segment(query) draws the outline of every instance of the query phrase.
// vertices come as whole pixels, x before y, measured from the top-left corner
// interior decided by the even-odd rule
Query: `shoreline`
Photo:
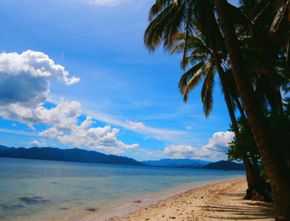
[[[202,220],[206,221],[211,220],[249,220],[274,221],[274,212],[271,204],[255,201],[244,200],[243,198],[246,188],[246,182],[244,178],[242,179],[235,179],[217,182],[216,183],[199,186],[175,195],[148,206],[139,209],[126,215],[120,216],[116,216],[106,220],[107,221],[142,221],[140,220],[163,221],[173,220],[180,221],[195,221]]]
[[[60,219],[55,219],[58,221],[107,221],[113,218],[125,216],[135,212],[140,209],[148,207],[157,204],[162,201],[166,200],[191,190],[194,190],[198,188],[202,188],[209,185],[214,185],[219,183],[228,182],[234,180],[240,180],[245,176],[237,175],[239,176],[229,178],[225,178],[218,180],[209,180],[192,183],[155,192],[152,192],[129,198],[125,199],[121,199],[112,203],[109,207],[107,204],[106,208],[96,208],[93,204],[86,209],[82,207],[71,212]]]
[[[173,220],[181,221],[210,220],[251,220],[258,219],[262,221],[273,221],[273,209],[271,204],[254,201],[242,200],[246,189],[246,182],[244,178],[232,178],[220,181],[212,181],[200,183],[186,187],[180,188],[170,192],[156,193],[149,195],[145,198],[140,197],[128,203],[119,204],[118,206],[114,205],[110,208],[103,211],[91,211],[91,213],[77,213],[72,217],[62,220],[65,221],[139,221],[149,220],[153,221],[158,220],[162,221]]]

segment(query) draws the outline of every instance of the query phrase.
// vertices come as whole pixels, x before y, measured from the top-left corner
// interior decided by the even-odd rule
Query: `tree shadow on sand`
[[[243,205],[236,205],[238,206],[232,205],[212,204],[205,206],[200,207],[204,210],[204,214],[208,214],[206,216],[212,220],[256,220],[267,219],[271,220],[272,218],[274,221],[274,210],[271,204],[265,203],[264,202],[244,200],[244,201]],[[231,197],[236,197],[234,198],[242,199],[242,197],[238,194],[226,194],[226,196]]]

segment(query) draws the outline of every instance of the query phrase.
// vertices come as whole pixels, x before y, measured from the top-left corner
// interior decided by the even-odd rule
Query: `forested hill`
[[[53,160],[58,161],[83,162],[92,163],[118,164],[131,165],[144,165],[136,160],[130,158],[112,155],[108,155],[101,153],[93,151],[89,151],[78,149],[62,149],[47,147],[43,147],[39,148],[35,147],[31,148],[8,148],[4,146],[0,146],[0,157],[18,158],[29,159]]]

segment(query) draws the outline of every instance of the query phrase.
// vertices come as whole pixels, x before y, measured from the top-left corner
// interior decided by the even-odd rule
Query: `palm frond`
[[[278,10],[273,22],[270,28],[270,34],[273,35],[279,31],[277,30],[279,30],[284,19],[287,18],[288,14],[287,11],[289,3],[289,0],[288,0],[283,4],[282,4]]]
[[[149,21],[152,21],[155,17],[157,15],[161,12],[173,2],[175,0],[156,0],[156,1],[152,6],[150,9],[149,14]]]
[[[176,4],[171,4],[165,9],[153,20],[151,22],[145,31],[144,40],[145,45],[151,50],[154,51],[160,44],[163,39],[164,34],[165,30],[168,26],[168,20],[169,20],[173,17],[176,12]]]
[[[193,20],[193,12],[192,8],[193,4],[193,1],[190,1],[190,3],[187,9],[186,23],[185,30],[184,46],[183,55],[182,63],[181,65],[182,69],[185,69],[188,63],[187,54],[189,39],[192,33],[193,25],[192,18]]]
[[[167,22],[166,26],[164,30],[163,36],[164,48],[170,51],[174,47],[175,39],[175,35],[180,32],[182,25],[186,16],[186,3],[182,3],[177,5],[176,4],[174,12]]]
[[[182,75],[182,76],[179,82],[179,86],[178,84],[181,93],[183,97],[185,102],[187,102],[188,95],[191,90],[196,86],[201,79],[202,75],[201,69],[204,65],[204,62],[200,62],[194,66]]]
[[[201,93],[201,95],[203,106],[204,112],[206,117],[208,117],[212,110],[213,104],[213,96],[214,78],[214,65],[211,61],[208,65],[207,70],[206,77],[204,81]]]

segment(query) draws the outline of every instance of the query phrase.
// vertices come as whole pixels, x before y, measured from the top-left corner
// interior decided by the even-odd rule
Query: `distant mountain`
[[[31,159],[50,160],[61,161],[80,162],[95,163],[114,164],[135,165],[144,165],[136,160],[130,158],[117,156],[113,155],[108,155],[101,153],[93,151],[89,151],[78,149],[67,149],[65,150],[56,148],[46,147],[36,148],[36,147],[25,149],[27,148],[8,148],[4,146],[0,146],[0,157],[16,158]]]
[[[209,163],[209,161],[198,160],[186,159],[160,159],[162,160],[152,161],[143,161],[142,163],[149,166],[164,167],[183,167],[196,168],[200,168]]]
[[[203,168],[207,169],[211,169],[226,170],[244,170],[244,168],[243,164],[235,163],[236,162],[222,161],[217,161],[219,162],[210,163],[204,166]]]
[[[0,145],[0,151],[3,150],[7,149],[7,147],[2,145]]]
[[[236,163],[227,161],[221,161],[212,163],[208,161],[187,159],[164,159],[153,161],[147,161],[139,162],[131,158],[118,156],[114,155],[108,155],[101,153],[93,151],[89,151],[78,149],[65,149],[65,150],[56,148],[46,147],[36,148],[38,147],[28,148],[11,148],[1,145],[0,146],[0,157],[14,158],[31,159],[48,160],[63,161],[76,162],[97,163],[112,164],[135,165],[144,165],[158,167],[165,167],[188,168],[210,169],[227,170],[244,170],[243,164]]]

